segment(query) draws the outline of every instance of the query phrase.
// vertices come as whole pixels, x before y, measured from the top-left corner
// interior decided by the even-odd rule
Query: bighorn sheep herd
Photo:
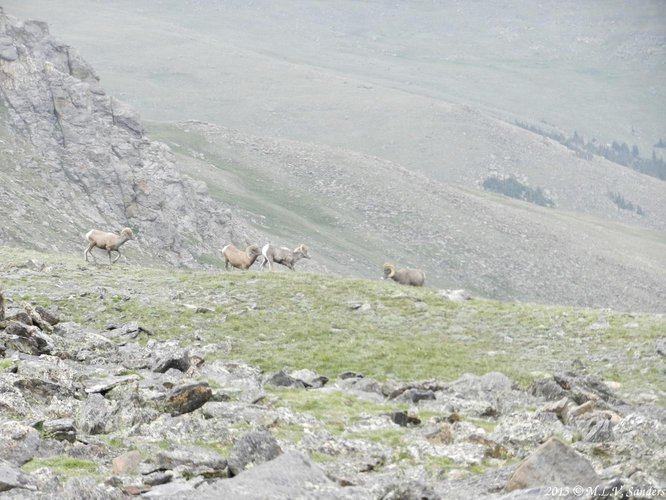
[[[232,243],[222,248],[225,261],[225,269],[229,270],[229,264],[242,270],[248,270],[259,256],[263,256],[263,261],[260,268],[262,271],[268,263],[269,270],[273,271],[273,263],[281,264],[294,271],[294,266],[300,259],[305,258],[310,259],[306,245],[300,245],[293,251],[285,247],[277,247],[267,243],[260,251],[258,245],[249,245],[245,251],[238,250]]]
[[[261,251],[257,245],[249,245],[244,251],[240,250],[231,243],[222,248],[225,264],[225,269],[229,271],[229,265],[244,271],[249,269],[259,257],[264,256],[259,270],[263,270],[268,265],[270,272],[274,270],[273,263],[284,265],[293,272],[295,270],[294,265],[303,258],[310,259],[307,246],[301,244],[293,250],[286,247],[279,247],[269,244],[264,245]],[[105,232],[97,230],[91,230],[86,235],[88,244],[84,252],[84,257],[87,262],[93,248],[99,248],[107,251],[111,265],[121,257],[119,248],[127,241],[134,238],[131,228],[125,228],[118,234]],[[384,265],[384,273],[381,279],[391,279],[400,284],[419,287],[424,285],[426,275],[423,271],[415,269],[397,269],[393,264],[388,263]],[[114,250],[118,255],[112,261],[111,254]],[[0,294],[0,306],[2,305]]]
[[[92,249],[96,247],[107,251],[111,265],[114,263],[120,258],[121,254],[119,248],[127,241],[134,238],[133,231],[129,228],[124,228],[119,235],[112,233],[95,230],[91,230],[86,234],[86,238],[89,243],[84,252],[84,257],[87,262],[88,260],[88,254],[91,254]],[[111,252],[114,251],[118,254],[114,260],[111,260]]]

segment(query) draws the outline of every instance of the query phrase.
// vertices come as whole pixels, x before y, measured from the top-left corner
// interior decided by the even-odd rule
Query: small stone
[[[120,474],[135,475],[139,473],[139,468],[141,461],[141,455],[138,451],[134,450],[116,457],[112,461],[112,472],[115,474]]]
[[[305,388],[306,384],[302,381],[294,378],[289,375],[283,370],[281,370],[270,377],[267,381],[267,383],[278,387],[288,387]]]
[[[65,418],[65,419],[50,420],[43,423],[42,429],[44,437],[50,438],[63,441],[74,442],[76,439],[76,430],[72,419]]]
[[[661,337],[657,338],[655,342],[655,348],[657,353],[661,356],[666,356],[666,337]]]
[[[573,419],[579,416],[594,410],[595,406],[594,401],[588,401],[570,410],[568,414],[569,419]]]
[[[440,424],[439,428],[433,432],[426,434],[426,438],[430,443],[440,445],[447,445],[452,443],[454,438],[453,433],[453,429],[450,423],[445,422]]]
[[[551,402],[547,403],[542,407],[541,411],[546,412],[551,412],[556,414],[559,420],[564,421],[567,416],[569,405],[569,401],[567,397],[563,397],[563,398],[555,402]]]
[[[435,393],[431,390],[427,390],[409,389],[403,393],[404,397],[413,403],[417,403],[423,400],[435,400],[436,398]]]
[[[155,458],[156,463],[160,470],[176,470],[188,476],[226,477],[227,460],[215,451],[195,446],[180,446],[176,449],[172,450],[160,451]]]
[[[173,478],[173,471],[155,471],[144,475],[143,480],[144,484],[150,486],[154,486],[169,483]]]

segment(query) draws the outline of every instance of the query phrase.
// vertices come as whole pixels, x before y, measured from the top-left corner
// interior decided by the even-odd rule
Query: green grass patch
[[[666,391],[663,367],[633,362],[654,355],[654,340],[666,331],[666,319],[663,315],[622,313],[558,306],[507,303],[478,299],[456,304],[446,301],[430,288],[398,287],[390,283],[303,273],[233,272],[199,272],[121,265],[110,267],[84,265],[73,259],[2,247],[0,253],[5,272],[1,275],[6,296],[17,302],[27,297],[44,306],[58,305],[63,321],[74,321],[86,327],[103,329],[108,324],[136,321],[153,335],[142,334],[138,340],[179,338],[185,345],[197,336],[203,344],[230,340],[233,352],[208,356],[208,362],[218,357],[244,360],[266,371],[308,368],[332,379],[349,370],[383,381],[391,378],[406,381],[423,379],[454,380],[466,372],[480,374],[499,370],[524,388],[536,377],[570,368],[571,359],[580,359],[589,372],[601,378],[620,381],[625,395],[638,390]],[[281,398],[331,420],[354,413],[380,411],[370,403],[344,400],[345,396],[309,391],[291,395],[286,391],[279,394]],[[14,271],[31,257],[47,264],[52,270],[28,275]],[[212,313],[199,313],[189,305],[211,308]]]
[[[2,359],[0,359],[0,370],[6,370],[13,367],[15,364],[14,360],[6,358]]]
[[[66,456],[58,456],[46,458],[37,458],[33,459],[22,466],[23,471],[29,473],[43,467],[47,467],[56,473],[68,476],[88,476],[97,473],[97,466],[93,461],[79,459]]]
[[[366,417],[390,412],[395,409],[405,409],[407,405],[394,405],[375,403],[363,400],[352,395],[339,391],[330,391],[314,390],[306,391],[299,389],[283,389],[268,391],[275,399],[274,405],[289,408],[296,413],[308,413],[326,425],[327,429],[334,434],[341,434],[351,425]]]

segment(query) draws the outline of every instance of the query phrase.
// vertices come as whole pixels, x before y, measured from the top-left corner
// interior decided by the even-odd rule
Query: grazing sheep
[[[121,246],[127,241],[134,238],[133,231],[129,228],[124,228],[119,235],[112,233],[105,232],[97,230],[91,230],[85,235],[89,243],[84,253],[84,257],[87,263],[88,261],[88,254],[91,254],[92,249],[96,247],[107,251],[111,265],[114,263],[120,258],[121,254],[118,248]],[[114,260],[111,260],[111,252],[114,251],[118,254]]]
[[[425,281],[425,274],[423,271],[414,269],[404,269],[396,270],[394,265],[387,263],[384,266],[384,274],[382,279],[391,279],[401,284],[413,286],[423,286]]]
[[[261,266],[262,271],[268,262],[269,270],[273,271],[273,263],[281,264],[294,271],[294,264],[302,258],[310,259],[306,245],[300,245],[293,251],[285,247],[278,247],[268,244],[266,244],[262,249],[264,260]]]
[[[251,245],[247,247],[245,251],[241,251],[233,245],[229,244],[222,249],[225,260],[225,269],[228,270],[229,263],[234,267],[238,268],[242,270],[247,270],[262,253],[257,245]]]

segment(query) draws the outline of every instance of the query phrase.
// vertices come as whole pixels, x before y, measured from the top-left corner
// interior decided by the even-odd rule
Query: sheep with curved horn
[[[415,269],[402,269],[396,270],[396,268],[393,264],[387,263],[384,266],[384,274],[382,279],[391,279],[401,284],[412,286],[423,286],[425,281],[425,274],[423,271]]]
[[[262,254],[264,258],[261,267],[262,271],[268,263],[270,271],[273,271],[273,263],[277,263],[286,266],[292,271],[294,271],[294,264],[303,258],[310,259],[307,246],[301,244],[295,249],[293,251],[285,247],[278,247],[267,243],[262,249]]]

